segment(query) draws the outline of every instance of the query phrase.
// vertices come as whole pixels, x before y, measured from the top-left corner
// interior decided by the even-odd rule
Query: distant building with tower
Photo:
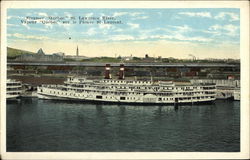
[[[64,58],[69,59],[77,60],[88,59],[88,57],[84,56],[80,56],[79,53],[79,49],[77,44],[76,51],[76,55],[68,55],[64,56]]]
[[[79,50],[77,45],[76,55],[78,58],[79,54]]]
[[[48,62],[52,61],[55,62],[64,61],[64,59],[70,59],[78,61],[84,59],[88,59],[88,58],[84,56],[80,56],[79,53],[79,49],[77,45],[76,51],[76,55],[65,55],[65,53],[61,52],[59,52],[51,54],[45,54],[42,48],[41,48],[37,51],[38,52],[33,54],[31,53],[26,53],[21,55],[17,57],[16,57],[15,61],[25,61],[30,62],[28,61],[41,62]]]
[[[32,61],[39,62],[54,61],[54,62],[57,61],[63,61],[63,58],[62,53],[58,54],[59,53],[55,53],[50,55],[46,55],[42,49],[41,47],[37,52],[37,53],[32,54],[30,53],[23,54],[19,56],[14,60],[17,61]]]

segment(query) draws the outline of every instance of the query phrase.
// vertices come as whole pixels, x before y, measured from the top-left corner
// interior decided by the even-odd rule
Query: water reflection
[[[125,112],[126,110],[125,106],[120,106],[119,109],[119,116],[120,114],[123,118],[125,116]]]
[[[21,99],[21,101],[7,103],[7,147],[8,151],[239,151],[239,124],[240,120],[239,111],[239,103],[228,101],[217,101],[215,105],[197,105],[161,106],[123,105],[97,104],[72,102],[68,101],[50,101],[34,99]]]
[[[175,111],[178,111],[179,106],[177,105],[174,106]]]
[[[104,138],[108,136],[108,126],[110,122],[109,121],[108,116],[109,116],[107,112],[104,109],[102,105],[98,104],[96,106],[96,115],[95,122],[92,124],[96,125],[98,133],[98,135]]]

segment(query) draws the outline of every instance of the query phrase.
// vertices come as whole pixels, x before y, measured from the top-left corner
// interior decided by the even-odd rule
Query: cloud
[[[137,16],[145,13],[139,12],[131,12],[130,15],[133,16]]]
[[[165,33],[172,31],[167,28],[156,27],[158,28],[146,29],[141,29],[137,31],[142,35],[149,34],[153,34],[155,32],[160,31],[167,32]]]
[[[89,30],[88,28],[87,35],[93,35],[97,33],[95,29],[94,28],[90,28]]]
[[[112,25],[110,24],[100,24],[99,27],[101,29],[111,29],[112,27]]]
[[[72,14],[68,12],[64,12],[64,15],[68,17],[73,17],[73,15]]]
[[[94,15],[94,13],[86,13],[85,15],[86,17],[90,17]]]
[[[140,28],[138,27],[141,25],[132,23],[127,23],[127,26],[128,24],[131,28],[132,29]]]
[[[26,29],[30,30],[31,29],[29,25],[24,23],[20,24],[26,28]]]
[[[229,31],[231,33],[235,33],[238,29],[240,27],[230,24],[229,25],[225,25],[224,28],[224,30]]]
[[[7,26],[19,27],[19,25],[13,24],[7,24]]]
[[[181,32],[182,33],[192,31],[193,29],[187,25],[179,26],[175,26],[167,25],[168,27],[173,28],[177,31],[175,32]]]
[[[109,39],[113,41],[118,41],[131,40],[135,40],[135,37],[134,37],[130,35],[117,35],[113,36]]]
[[[145,13],[139,12],[114,12],[113,17],[123,16],[128,15],[133,17],[138,16],[143,14]],[[145,18],[147,17],[143,17],[141,18]]]
[[[201,32],[208,33],[211,37],[211,35],[214,36],[218,36],[222,35],[222,33],[218,31],[212,30],[205,30]]]
[[[160,16],[162,16],[162,12],[158,12],[156,13]]]
[[[220,20],[224,20],[228,17],[229,17],[229,21],[239,21],[239,15],[235,13],[231,12],[221,12],[213,18],[216,18],[214,19]]]
[[[62,23],[58,23],[58,26],[64,28],[64,29],[69,30],[71,29],[71,24],[64,23],[60,22]],[[53,28],[53,24],[46,24],[46,28]]]
[[[174,37],[175,36],[167,35],[152,35],[154,36],[144,37],[146,39],[150,38],[151,39],[173,39]]]
[[[224,34],[230,36],[237,36],[238,34],[239,27],[231,24],[225,25],[221,25],[215,24],[217,25],[210,26],[208,29],[208,30],[213,32],[218,35]]]
[[[188,37],[181,35],[183,34],[177,33],[176,34],[168,35],[161,35],[145,36],[146,35],[139,37],[140,40],[151,39],[160,39],[158,40],[166,39],[171,40],[186,41],[204,42],[210,42],[213,40],[209,38],[199,37],[201,36],[193,37]]]
[[[201,37],[200,36],[194,37],[187,37],[180,34],[178,34],[174,36],[175,39],[183,41],[189,41],[204,42],[211,42],[212,40],[213,39]]]
[[[46,27],[44,28],[51,29],[53,28],[53,24],[48,23],[46,24],[42,24]],[[60,27],[60,24],[59,25]]]
[[[181,19],[181,17],[177,15],[175,15],[170,18],[172,19]]]
[[[48,17],[47,13],[39,12],[38,14],[39,16]]]
[[[15,16],[7,16],[7,19],[10,19],[14,17]]]
[[[211,14],[209,13],[211,12],[181,12],[177,14],[184,15],[191,17],[203,17],[212,18]]]
[[[35,35],[37,36],[29,35],[25,35],[18,33],[13,33],[15,34],[10,34],[7,36],[14,37],[22,39],[26,39],[41,40],[46,40],[50,39],[50,38],[43,36],[39,36]]]
[[[148,16],[140,16],[132,18],[132,20],[139,20],[148,19],[150,17]]]
[[[194,31],[197,31],[195,30],[189,26],[188,25],[178,26],[167,25],[167,27],[165,28],[155,28],[151,30],[143,30],[140,32],[143,34],[138,37],[138,40],[148,40],[152,39],[165,40],[179,41],[194,42],[211,42],[213,39],[200,36],[185,36],[184,34]],[[163,33],[161,34],[154,34],[152,33],[156,31],[163,31]]]
[[[13,18],[16,19],[22,19],[22,17],[16,16],[7,16],[7,18],[8,20]]]
[[[123,32],[124,30],[120,28],[119,28],[113,31],[117,32]]]
[[[113,17],[115,17],[127,15],[130,13],[126,12],[114,12]]]

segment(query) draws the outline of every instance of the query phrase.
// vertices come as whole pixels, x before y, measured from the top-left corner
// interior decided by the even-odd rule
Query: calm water
[[[173,106],[147,106],[117,105],[89,104],[77,102],[72,103],[63,101],[55,101],[32,99],[23,99],[17,102],[7,102],[7,151],[167,151],[173,152],[176,151],[191,151],[234,152],[240,151],[240,103],[236,101],[216,101],[215,104],[206,105],[180,106],[177,108]]]

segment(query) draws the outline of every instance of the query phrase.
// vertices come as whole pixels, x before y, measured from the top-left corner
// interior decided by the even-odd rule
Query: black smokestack
[[[111,68],[110,64],[106,64],[105,69],[105,79],[111,79],[110,68]]]
[[[119,79],[124,79],[125,78],[124,69],[125,71],[124,64],[121,64],[120,66],[119,75]]]

